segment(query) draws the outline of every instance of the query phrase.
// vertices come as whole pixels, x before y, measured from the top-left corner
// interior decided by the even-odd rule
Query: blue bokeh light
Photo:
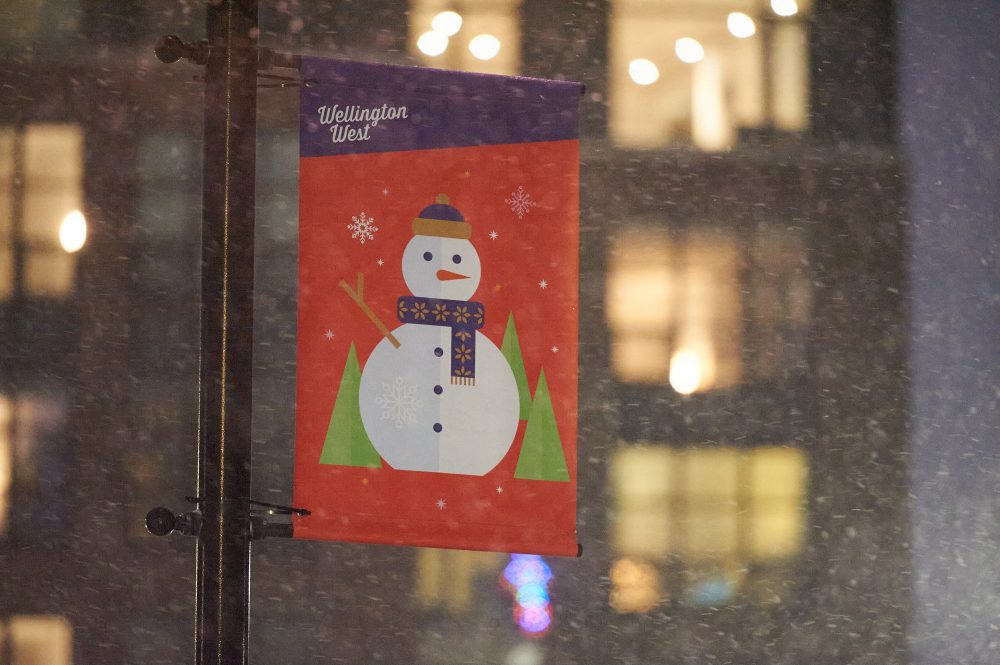
[[[502,580],[515,597],[514,617],[521,630],[530,637],[540,637],[548,630],[552,622],[552,614],[548,589],[548,584],[552,578],[551,569],[541,556],[535,555],[514,554],[502,573]]]
[[[547,606],[549,602],[549,598],[547,590],[542,584],[533,582],[519,587],[516,594],[516,600],[519,605],[526,608],[535,608]]]

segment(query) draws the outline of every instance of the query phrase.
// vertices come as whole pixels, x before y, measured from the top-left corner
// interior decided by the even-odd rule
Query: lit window
[[[0,395],[0,536],[6,534],[8,525],[10,510],[10,488],[12,483],[13,447],[10,434],[12,430],[12,407],[10,401],[6,398]]]
[[[776,1],[773,6],[748,0],[722,0],[713,4],[668,0],[652,3],[642,0],[612,0],[610,40],[610,126],[612,138],[621,145],[642,148],[689,143],[708,151],[724,150],[738,143],[740,131],[771,127],[785,131],[800,131],[806,127],[808,98],[807,16],[810,2]],[[643,62],[643,72],[657,71],[657,76],[635,76],[635,62]]]
[[[721,447],[685,450],[676,457],[680,467],[677,500],[677,511],[681,529],[685,536],[679,547],[682,557],[689,561],[696,562],[703,560],[725,560],[740,556],[740,542],[739,506],[738,499],[741,466],[744,460],[737,449]]]
[[[410,51],[426,65],[438,68],[508,75],[517,74],[520,63],[520,0],[466,0],[456,3],[449,3],[438,0],[411,0],[409,16]]]
[[[0,128],[0,298],[8,299],[16,292],[27,296],[58,297],[68,295],[74,287],[76,264],[75,254],[86,244],[88,223],[82,212],[82,160],[83,138],[79,126],[64,124],[33,124],[22,127]]]
[[[612,526],[614,551],[621,557],[612,567],[611,605],[620,612],[646,612],[671,594],[669,588],[660,589],[659,568],[669,560],[681,564],[684,589],[674,590],[695,605],[711,605],[727,602],[747,583],[747,570],[786,562],[801,551],[805,516],[807,460],[801,449],[781,446],[764,446],[745,450],[729,447],[670,448],[665,446],[622,446],[611,459],[610,482],[616,505]]]
[[[672,484],[672,471],[675,466],[670,450],[662,447],[629,447],[621,450],[615,457],[611,469],[611,479],[612,489],[617,500],[617,518],[613,522],[613,540],[616,550],[623,555],[652,559],[661,558],[672,550],[671,498],[676,492]]]
[[[735,242],[728,235],[690,232],[675,238],[664,228],[635,225],[614,238],[608,267],[607,288],[607,315],[612,334],[612,363],[616,375],[624,382],[670,385],[682,395],[732,385],[741,378],[741,343],[740,260]]]
[[[749,550],[752,558],[759,561],[778,560],[792,556],[798,552],[802,544],[802,516],[801,505],[805,492],[805,464],[803,451],[795,448],[772,447],[758,449],[746,460],[748,484],[747,490]]]
[[[496,575],[503,565],[503,554],[488,552],[420,548],[417,557],[417,596],[425,607],[443,607],[455,614],[467,611],[472,606],[474,581],[479,574]]]
[[[8,618],[5,625],[0,622],[0,648],[11,658],[10,662],[14,665],[69,665],[72,661],[72,629],[65,617],[54,615],[15,615]]]
[[[18,539],[52,540],[65,534],[67,514],[66,492],[69,458],[66,443],[67,404],[63,396],[39,393],[8,397],[0,396],[0,539],[16,533]]]

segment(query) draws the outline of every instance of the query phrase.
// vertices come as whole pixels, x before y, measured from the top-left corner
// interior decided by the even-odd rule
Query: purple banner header
[[[305,82],[300,89],[300,156],[305,157],[578,139],[578,105],[584,88],[581,83],[457,72],[415,67],[377,64],[303,57],[300,73]]]

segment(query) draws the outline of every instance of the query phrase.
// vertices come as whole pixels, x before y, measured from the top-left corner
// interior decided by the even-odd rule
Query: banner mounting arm
[[[193,42],[186,42],[176,35],[168,34],[159,39],[155,48],[155,54],[160,61],[166,64],[171,64],[183,58],[200,65],[206,65],[213,48],[225,49],[223,44],[214,45],[206,39]],[[276,68],[285,69],[299,69],[301,65],[301,57],[297,55],[275,51],[269,48],[257,46],[246,39],[247,46],[253,45],[257,53],[257,65],[258,71],[265,71]],[[265,75],[266,79],[279,77]]]

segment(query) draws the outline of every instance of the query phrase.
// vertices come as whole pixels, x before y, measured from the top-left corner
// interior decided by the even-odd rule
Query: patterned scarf
[[[475,331],[483,326],[485,309],[480,302],[403,296],[398,299],[397,310],[398,319],[402,322],[439,326],[447,326],[451,328],[451,383],[461,385],[475,385]]]

